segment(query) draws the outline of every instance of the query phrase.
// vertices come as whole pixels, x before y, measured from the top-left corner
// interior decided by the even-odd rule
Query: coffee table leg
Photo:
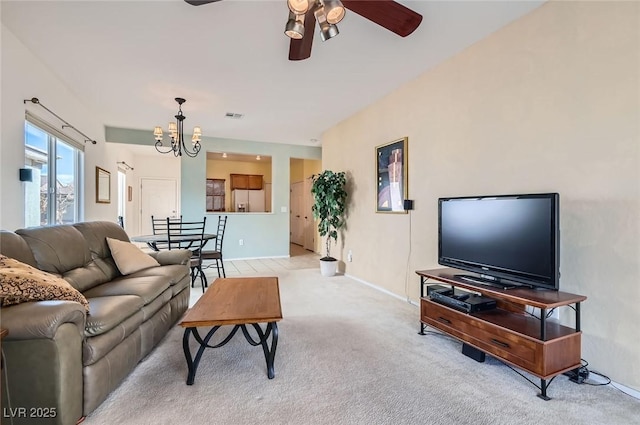
[[[196,371],[203,353],[206,348],[217,348],[227,343],[237,331],[239,326],[236,326],[228,336],[221,343],[214,346],[207,345],[211,338],[220,327],[221,326],[214,326],[207,334],[204,339],[201,338],[196,327],[186,328],[183,338],[183,348],[188,368],[187,385],[192,385],[194,381]],[[190,334],[193,334],[195,339],[200,345],[196,354],[192,359],[189,344],[189,338]]]
[[[270,322],[267,326],[267,331],[265,336],[265,340],[263,344],[263,350],[265,353],[266,363],[267,361],[268,377],[269,379],[273,379],[275,374],[274,369],[274,362],[277,345],[278,337],[278,328],[276,322]],[[266,339],[271,331],[273,333],[271,347],[268,351],[267,346]]]
[[[260,341],[254,341],[247,332],[245,325],[242,325],[244,336],[250,344],[255,346],[259,344],[262,346],[267,366],[268,379],[273,379],[275,375],[274,368],[274,361],[278,338],[278,330],[276,322],[269,322],[264,333],[257,322],[251,324],[257,332]],[[271,348],[268,344],[268,338],[272,335]]]
[[[189,337],[191,333],[196,329],[194,328],[186,328],[183,337],[183,348],[188,368],[188,376],[186,381],[187,385],[192,385],[194,381],[196,368],[197,368],[197,363],[195,366],[191,354],[189,344]]]

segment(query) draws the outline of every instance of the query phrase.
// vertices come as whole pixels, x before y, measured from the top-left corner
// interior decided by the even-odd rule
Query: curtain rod
[[[25,104],[28,102],[39,105],[51,114],[64,123],[62,126],[62,130],[66,127],[70,128],[80,134],[85,138],[84,140],[85,144],[88,141],[95,145],[97,143],[96,140],[92,139],[85,134],[80,131],[65,120],[46,107],[40,103],[39,98],[34,97],[30,99],[26,99],[22,102]]]
[[[128,170],[134,170],[134,168],[129,165],[124,161],[121,161],[117,162],[117,164],[121,164],[125,166]]]

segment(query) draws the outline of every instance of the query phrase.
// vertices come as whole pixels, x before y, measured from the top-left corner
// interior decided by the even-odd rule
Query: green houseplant
[[[326,255],[320,259],[322,276],[331,276],[335,274],[337,269],[337,260],[330,255],[331,239],[337,242],[338,232],[345,224],[345,213],[347,194],[345,189],[346,183],[346,179],[345,172],[335,172],[326,170],[321,173],[312,177],[313,181],[311,191],[314,201],[312,208],[314,218],[319,220],[318,225],[318,231],[321,237],[326,237],[325,245],[326,251]]]

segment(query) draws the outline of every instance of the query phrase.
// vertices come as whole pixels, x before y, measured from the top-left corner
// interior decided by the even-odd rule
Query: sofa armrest
[[[162,265],[183,264],[188,264],[190,260],[191,256],[191,251],[184,249],[176,249],[174,250],[163,250],[155,252],[148,253]]]
[[[59,327],[66,323],[74,324],[81,338],[84,334],[86,315],[84,307],[80,303],[69,301],[39,301],[37,302],[30,302],[4,307],[0,311],[0,319],[2,327],[9,330],[9,334],[6,339],[13,340],[53,339],[57,332]]]

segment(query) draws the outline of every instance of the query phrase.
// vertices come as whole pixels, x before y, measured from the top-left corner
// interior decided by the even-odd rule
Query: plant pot
[[[320,267],[321,275],[327,277],[334,276],[337,271],[338,261],[334,258],[330,257],[320,258]]]

